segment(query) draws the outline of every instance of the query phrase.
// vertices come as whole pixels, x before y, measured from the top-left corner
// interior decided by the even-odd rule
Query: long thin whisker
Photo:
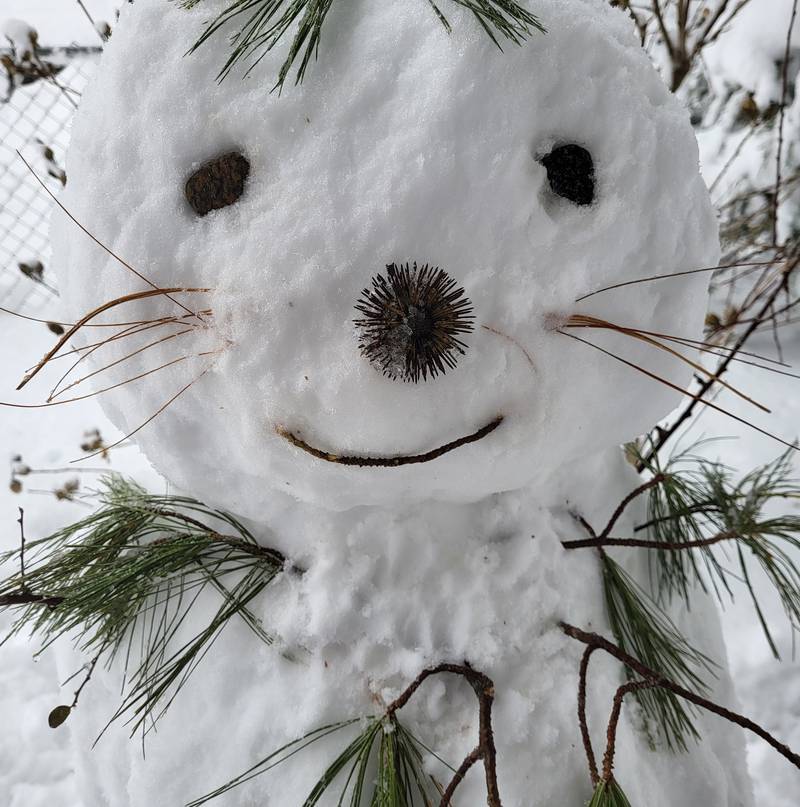
[[[132,377],[104,388],[72,398],[55,401],[49,401],[39,404],[22,404],[6,402],[0,402],[0,406],[25,409],[35,409],[44,408],[72,403],[88,399],[133,382],[153,374],[168,367],[187,360],[192,356],[182,356],[171,361]],[[206,354],[195,354],[199,356]]]
[[[766,261],[762,262],[752,262],[723,264],[716,266],[656,275],[636,279],[613,284],[590,292],[577,298],[574,302],[580,302],[593,296],[604,292],[621,288],[631,285],[671,278],[742,267],[749,266],[755,267],[764,266],[773,266],[787,261]]]
[[[506,340],[518,348],[522,352],[531,368],[535,370],[535,364],[530,354],[525,347],[514,338],[507,334],[495,328],[482,323],[481,328]]]
[[[61,390],[54,389],[48,399],[48,401],[52,400],[78,385],[99,374],[116,366],[153,347],[182,335],[192,332],[193,328],[188,328],[153,341],[122,357],[72,382]],[[80,361],[86,357],[81,357]]]
[[[715,343],[662,333],[649,331],[637,328],[629,328],[644,334],[671,341],[679,342],[691,347],[704,348],[721,351],[724,353],[732,353],[733,349],[724,345],[715,344]],[[788,368],[793,366],[781,360],[775,359],[757,353],[741,350],[737,352],[765,362]],[[738,360],[735,355],[733,360]]]
[[[132,293],[108,302],[88,313],[62,335],[55,345],[36,366],[31,372],[26,375],[16,389],[21,390],[32,378],[36,376],[47,363],[77,331],[92,319],[105,311],[122,304],[141,299],[172,293],[197,292],[206,292],[210,289],[202,288],[187,288],[176,287],[168,289],[156,289]]]
[[[794,373],[779,369],[779,367],[789,367],[793,366],[784,362],[770,359],[766,357],[755,356],[760,359],[779,366],[769,366],[734,355],[732,357],[733,361],[755,367],[770,372],[783,375],[794,378],[800,378],[800,374]],[[673,342],[722,358],[728,357],[731,353],[731,349],[715,345],[707,347],[698,342],[694,344],[679,337],[661,336],[662,339]],[[744,351],[738,351],[746,355],[755,355]]]
[[[49,325],[57,325],[68,328],[73,327],[75,323],[39,318],[17,312],[0,306],[0,312],[1,312],[29,321]],[[98,328],[117,327],[121,327],[135,325],[142,325],[156,322],[162,320],[139,320],[137,321],[101,323],[87,323],[83,327],[94,327]],[[211,313],[207,310],[199,313]],[[194,314],[184,315],[194,317]]]
[[[693,361],[679,352],[665,345],[635,329],[630,329],[602,320],[584,315],[574,315],[563,327],[584,327],[610,330],[627,335],[651,345],[672,355],[694,369],[701,374],[709,378],[713,378],[713,373],[698,363]],[[718,383],[736,395],[765,412],[770,413],[769,409],[722,379],[717,379]]]
[[[41,186],[59,208],[74,223],[93,241],[109,255],[134,274],[154,289],[162,291],[157,285],[116,254],[80,223],[52,192],[18,150],[17,154]],[[191,315],[201,321],[203,320],[199,315],[166,293],[167,298]]]
[[[181,395],[204,376],[211,368],[207,368],[194,379],[182,388],[174,395],[150,417],[132,431],[117,441],[108,446],[103,447],[106,451],[119,445],[137,433],[151,422],[166,409]],[[93,457],[102,452],[102,450],[92,454],[71,461],[71,463],[76,463],[84,461]]]
[[[793,450],[799,450],[797,443],[790,443],[775,435],[709,401],[701,396],[692,393],[646,369],[615,354],[587,340],[559,329],[559,333],[583,343],[628,366],[670,388],[682,394],[739,422]]]
[[[98,348],[116,341],[130,337],[154,328],[172,324],[177,325],[187,325],[190,323],[181,323],[178,318],[172,317],[154,321],[145,325],[137,325],[126,328],[119,333],[97,342],[75,347],[51,358],[50,363],[78,354],[89,353]],[[30,372],[34,367],[30,367],[24,372]],[[191,327],[197,327],[192,324]]]
[[[78,357],[62,375],[53,387],[47,400],[53,399],[59,387],[78,365],[102,347],[115,340],[140,333],[144,330],[141,326],[130,326],[119,333],[106,339],[88,346],[84,349],[76,348],[59,356],[54,356],[51,361],[78,353]],[[153,325],[148,325],[147,328],[156,327]]]

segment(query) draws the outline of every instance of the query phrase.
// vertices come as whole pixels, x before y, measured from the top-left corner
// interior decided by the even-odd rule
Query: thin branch
[[[778,217],[779,199],[782,181],[782,162],[784,137],[785,112],[787,103],[788,85],[788,70],[791,51],[791,42],[797,14],[798,0],[793,0],[792,11],[789,25],[787,32],[782,71],[782,90],[779,115],[778,138],[778,143],[776,159],[776,180],[772,203],[772,241],[775,246],[778,241]]]
[[[637,467],[640,472],[657,454],[660,450],[672,437],[681,425],[689,419],[699,403],[712,405],[702,397],[714,386],[719,377],[726,371],[738,352],[742,348],[764,319],[781,293],[787,288],[789,278],[800,262],[800,258],[793,258],[781,271],[781,280],[774,287],[756,316],[755,321],[751,323],[737,340],[730,352],[724,357],[711,377],[701,382],[699,391],[691,396],[692,399],[675,421],[668,428],[660,429],[647,456]],[[712,408],[720,409],[713,405]]]
[[[389,457],[375,457],[344,455],[339,455],[321,450],[312,446],[290,431],[280,426],[275,428],[276,433],[298,448],[318,459],[333,463],[362,467],[395,467],[432,461],[453,450],[470,443],[476,442],[494,431],[503,421],[503,416],[499,416],[473,433],[421,454]]]
[[[426,679],[432,676],[444,673],[457,675],[465,679],[473,689],[479,702],[479,741],[477,746],[465,759],[459,767],[445,790],[439,807],[451,807],[451,798],[455,790],[468,771],[479,759],[483,761],[486,780],[488,807],[502,807],[497,779],[496,764],[496,750],[492,725],[492,708],[494,697],[494,683],[488,676],[475,670],[467,664],[461,665],[443,663],[422,671],[412,683],[387,707],[386,716],[392,718],[398,710],[404,707]]]
[[[589,768],[592,785],[596,786],[599,781],[599,773],[586,718],[586,696],[588,667],[591,656],[597,648],[592,646],[587,646],[583,654],[581,661],[579,675],[578,706],[578,713],[580,730]]]
[[[609,720],[607,731],[607,743],[603,763],[603,769],[602,780],[609,783],[613,778],[613,768],[616,745],[616,735],[623,699],[626,694],[652,688],[658,686],[656,681],[646,681],[629,682],[619,687],[614,697],[612,710]],[[593,785],[598,784],[593,779]]]
[[[626,547],[673,551],[679,551],[710,546],[725,541],[741,538],[740,532],[730,530],[719,533],[708,538],[679,542],[668,542],[623,538],[618,538],[598,536],[587,539],[578,540],[562,541],[562,546],[567,549],[617,547]]]
[[[757,735],[800,770],[800,756],[778,740],[764,728],[748,718],[719,705],[675,683],[631,656],[619,647],[598,634],[582,630],[562,621],[559,626],[566,635],[584,644],[604,651],[615,658],[652,685],[666,690]]]

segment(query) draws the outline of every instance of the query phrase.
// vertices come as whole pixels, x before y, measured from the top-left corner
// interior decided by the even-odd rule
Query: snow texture
[[[501,792],[510,807],[581,804],[590,792],[574,710],[580,649],[558,631],[560,618],[606,633],[597,560],[591,553],[563,552],[559,540],[576,536],[571,507],[599,525],[636,482],[614,445],[643,431],[678,402],[678,394],[552,329],[554,320],[576,311],[684,337],[699,332],[705,307],[705,275],[631,286],[575,304],[576,297],[610,283],[712,265],[718,257],[714,216],[697,167],[697,149],[685,110],[670,96],[638,44],[629,20],[599,0],[536,0],[535,9],[549,30],[523,47],[498,51],[467,12],[447,7],[454,31],[449,37],[422,0],[334,4],[319,55],[303,86],[268,94],[278,55],[245,80],[213,81],[228,52],[224,33],[189,58],[184,55],[220,2],[207,2],[190,14],[160,0],[139,0],[124,12],[76,119],[64,203],[93,234],[159,286],[214,289],[178,296],[191,309],[213,309],[202,325],[133,356],[96,385],[101,388],[186,356],[190,358],[100,396],[106,411],[123,431],[132,431],[193,379],[198,379],[136,437],[154,464],[178,488],[253,519],[264,542],[279,547],[309,570],[302,578],[283,578],[258,606],[266,627],[281,638],[278,649],[259,646],[243,623],[231,625],[148,742],[147,757],[115,726],[94,751],[78,754],[78,784],[85,807],[181,804],[232,777],[278,746],[332,719],[374,712],[428,663],[467,658],[494,679]],[[387,379],[360,356],[352,320],[359,292],[387,262],[438,264],[462,285],[475,307],[478,327],[455,371],[418,386]],[[617,773],[634,804],[741,807],[751,804],[741,734],[715,720],[700,718],[705,742],[678,758],[651,751],[630,709],[620,730]],[[56,217],[52,237],[69,317],[146,286],[65,219]],[[473,747],[476,730],[474,696],[455,680],[431,685],[406,713],[415,731],[454,765]],[[239,149],[252,163],[246,191],[236,204],[197,219],[182,195],[186,179],[203,161]],[[500,414],[506,419],[496,433],[429,463],[405,468],[347,468],[306,455],[275,433],[287,427],[326,451],[384,456],[419,453],[470,433]],[[299,804],[332,749],[328,744],[227,797],[228,806]],[[565,142],[588,148],[596,164],[597,199],[587,208],[553,197],[538,159]],[[72,731],[85,750],[118,702],[120,669],[100,673]],[[682,386],[688,376],[666,356],[624,337],[591,332],[588,338]],[[724,669],[725,653],[713,605],[673,616]],[[598,747],[620,668],[598,659],[590,697],[590,721]],[[167,299],[152,299],[111,309],[114,322],[185,313]],[[459,789],[459,805],[477,805],[486,797],[475,772]],[[103,352],[98,368],[153,340],[150,335]],[[714,699],[736,706],[725,671],[715,684]]]
[[[451,8],[452,36],[415,0],[380,7],[375,3],[334,4],[319,55],[303,87],[268,94],[278,57],[268,60],[243,83],[237,75],[213,82],[229,48],[224,32],[189,58],[183,56],[216,6],[209,2],[194,14],[144,1],[124,17],[74,125],[65,202],[85,227],[161,287],[211,287],[214,292],[178,295],[185,306],[214,309],[212,327],[171,339],[134,357],[105,377],[113,384],[179,358],[217,350],[217,355],[189,359],[103,396],[104,408],[121,428],[130,432],[203,371],[208,371],[138,436],[146,453],[175,485],[251,517],[264,517],[268,490],[336,508],[424,499],[469,500],[529,483],[552,470],[544,456],[568,460],[635,436],[676,403],[678,394],[552,329],[552,318],[579,311],[660,332],[695,333],[704,314],[704,275],[684,284],[644,284],[575,305],[575,297],[612,282],[712,265],[717,253],[713,215],[697,166],[697,148],[683,108],[667,93],[622,16],[590,2],[536,4],[549,33],[500,53],[469,14]],[[353,321],[360,291],[390,262],[439,265],[466,289],[479,324],[457,369],[433,382],[417,385],[388,380],[360,356]],[[69,311],[76,315],[145,285],[63,218],[52,231]],[[493,437],[430,463],[378,473],[324,463],[303,455],[274,431],[282,426],[332,454],[417,454],[474,432],[500,414],[506,419]],[[182,195],[186,179],[203,162],[238,148],[252,163],[245,195],[235,204],[198,219]],[[598,201],[586,209],[553,196],[538,158],[561,143],[578,143],[593,153]],[[592,334],[592,338],[682,385],[687,377],[668,356],[627,338]],[[125,320],[185,312],[167,300],[149,300],[112,310]],[[129,352],[133,338],[104,356],[105,362]]]

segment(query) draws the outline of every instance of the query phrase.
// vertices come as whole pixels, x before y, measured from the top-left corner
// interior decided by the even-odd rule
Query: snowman
[[[629,19],[602,0],[537,0],[529,6],[547,31],[499,49],[466,3],[439,2],[451,31],[425,0],[331,3],[318,51],[301,84],[269,92],[283,55],[270,51],[249,75],[237,64],[223,82],[213,81],[229,54],[231,24],[186,55],[225,2],[208,0],[188,10],[162,0],[139,0],[125,9],[75,120],[62,204],[96,240],[59,212],[53,222],[53,246],[66,308],[73,319],[127,294],[126,321],[171,320],[166,338],[106,344],[96,367],[124,358],[99,399],[111,419],[134,439],[174,489],[238,515],[266,545],[280,549],[303,574],[282,574],[252,608],[277,643],[260,645],[245,626],[230,625],[141,748],[116,723],[88,750],[119,699],[120,666],[99,670],[72,728],[84,807],[176,807],[211,790],[296,738],[337,721],[382,713],[423,671],[448,663],[490,682],[496,783],[489,785],[485,749],[457,786],[452,804],[536,807],[585,804],[592,792],[576,709],[581,644],[563,633],[562,622],[611,637],[597,552],[567,550],[561,542],[586,536],[574,515],[599,528],[639,481],[619,449],[677,406],[690,373],[675,356],[611,327],[569,330],[569,323],[607,323],[696,338],[703,322],[707,274],[632,284],[575,302],[600,288],[716,264],[716,227],[687,113],[665,87],[640,47]],[[741,807],[751,804],[740,730],[700,712],[688,752],[669,750],[628,698],[617,731],[615,776],[634,806]],[[483,728],[470,675],[435,675],[422,683],[403,710],[403,724],[455,769],[470,754]],[[342,745],[327,737],[274,769],[219,797],[220,805],[300,805]],[[716,702],[734,701],[716,612],[702,600],[688,613],[676,602],[668,615],[718,665],[707,683]],[[614,693],[625,677],[617,660],[593,659],[586,709],[589,733],[600,750]],[[646,561],[634,550],[615,550],[614,557],[646,586]],[[637,501],[621,517],[615,531],[627,535],[643,514]],[[451,774],[428,755],[422,764],[445,783]],[[347,743],[360,729],[355,724],[342,730]],[[320,803],[338,803],[335,787]]]

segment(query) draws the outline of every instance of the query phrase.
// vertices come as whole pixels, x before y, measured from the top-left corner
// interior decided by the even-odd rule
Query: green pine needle
[[[314,730],[276,750],[246,771],[215,790],[191,802],[187,807],[198,807],[271,770],[317,742],[350,727],[359,725],[360,731],[330,762],[303,802],[301,807],[315,807],[326,794],[337,799],[337,807],[361,807],[365,804],[375,807],[433,807],[438,804],[443,791],[436,781],[424,771],[422,751],[424,747],[394,716],[379,718],[356,718],[327,725]]]
[[[713,674],[714,666],[712,661],[689,644],[669,618],[658,606],[615,561],[603,552],[602,559],[605,600],[612,629],[620,648],[650,668],[686,688],[702,694],[707,688],[700,674],[700,669]],[[673,693],[660,687],[637,692],[636,697],[649,724],[657,726],[667,747],[673,750],[686,750],[688,738],[700,739],[693,722],[689,707]],[[629,671],[629,678],[633,678],[633,671]]]
[[[688,550],[657,550],[650,553],[651,578],[659,600],[668,600],[675,594],[688,602],[695,584],[705,589],[710,584],[720,601],[725,594],[732,599],[731,576],[744,582],[768,643],[776,659],[780,656],[751,581],[749,565],[754,559],[775,588],[793,630],[800,630],[800,570],[797,559],[800,548],[800,515],[764,516],[765,508],[775,500],[800,500],[800,486],[792,477],[793,450],[788,451],[772,462],[755,469],[736,482],[730,468],[694,455],[689,450],[671,458],[662,469],[654,457],[648,470],[665,475],[664,482],[649,492],[647,521],[636,530],[646,530],[648,539],[673,545],[725,535],[726,539],[715,544]],[[727,568],[732,559],[738,569],[738,573]]]
[[[78,647],[92,657],[100,656],[108,665],[118,656],[124,659],[126,686],[122,704],[111,720],[126,716],[134,731],[148,723],[148,731],[166,710],[232,616],[238,615],[264,643],[272,641],[248,606],[284,568],[285,560],[278,552],[260,546],[245,526],[228,514],[205,507],[191,498],[150,495],[133,483],[114,475],[102,481],[101,506],[94,514],[46,538],[26,544],[25,567],[0,583],[0,597],[24,593],[49,598],[55,606],[35,602],[22,605],[10,635],[26,630],[40,638],[43,650],[60,636],[73,635]],[[203,627],[187,629],[186,618],[200,594],[211,589],[220,596],[220,607]],[[0,555],[0,561],[20,565],[20,551]]]
[[[292,31],[288,53],[280,69],[274,89],[282,88],[294,64],[299,60],[294,83],[301,84],[312,59],[317,57],[324,23],[334,0],[231,0],[230,5],[210,22],[189,53],[194,51],[231,22],[238,25],[238,30],[231,38],[233,50],[217,76],[218,80],[224,79],[240,62],[252,60],[248,73]],[[545,31],[537,18],[514,0],[449,0],[472,12],[491,39],[499,48],[501,38],[518,45],[522,44],[534,30]],[[449,33],[452,28],[446,17],[434,0],[427,0],[434,13]],[[202,0],[180,0],[182,7],[190,9],[199,4]]]
[[[626,796],[615,779],[613,779],[609,782],[601,780],[597,785],[591,799],[588,803],[587,807],[631,807],[630,803]]]

